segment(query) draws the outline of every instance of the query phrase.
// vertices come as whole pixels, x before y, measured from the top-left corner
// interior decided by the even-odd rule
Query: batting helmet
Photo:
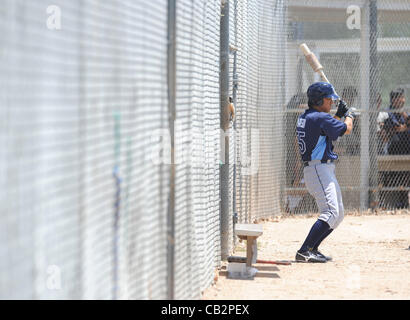
[[[339,99],[339,97],[336,93],[334,88],[332,84],[325,82],[317,82],[315,83],[314,83],[309,87],[307,91],[308,101],[308,105],[311,109],[314,106],[321,106],[323,103],[323,98],[331,98],[335,100]]]

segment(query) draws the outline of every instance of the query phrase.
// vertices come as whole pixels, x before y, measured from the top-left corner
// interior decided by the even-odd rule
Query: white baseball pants
[[[328,223],[331,229],[336,229],[344,217],[344,208],[343,206],[341,190],[335,175],[335,163],[320,163],[312,165],[304,167],[304,178],[306,186],[309,192],[315,199],[320,212],[319,219]]]

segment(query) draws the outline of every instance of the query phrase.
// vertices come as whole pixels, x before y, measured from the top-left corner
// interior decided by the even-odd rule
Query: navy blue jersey
[[[333,152],[333,146],[332,142],[344,134],[347,128],[346,124],[334,118],[329,114],[324,112],[320,112],[312,108],[310,108],[303,113],[298,119],[296,131],[300,151],[303,161],[338,159],[338,155]]]
[[[384,128],[388,129],[396,127],[398,127],[401,125],[406,123],[405,119],[403,115],[399,113],[390,112],[388,113],[389,117],[389,118],[385,120],[384,124]]]

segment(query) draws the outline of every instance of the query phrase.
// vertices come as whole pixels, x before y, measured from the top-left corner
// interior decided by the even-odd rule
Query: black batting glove
[[[348,117],[352,118],[353,121],[356,117],[356,113],[353,111],[349,109],[346,113],[345,116],[345,118]]]
[[[347,103],[342,100],[340,100],[337,110],[336,114],[335,115],[340,118],[346,117],[345,116],[348,111]]]

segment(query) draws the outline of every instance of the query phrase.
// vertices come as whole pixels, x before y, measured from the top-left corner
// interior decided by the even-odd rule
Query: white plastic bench
[[[235,233],[239,238],[247,241],[246,262],[246,267],[251,267],[252,263],[256,263],[257,249],[257,243],[256,239],[263,234],[263,229],[262,225],[254,224],[235,224]]]

